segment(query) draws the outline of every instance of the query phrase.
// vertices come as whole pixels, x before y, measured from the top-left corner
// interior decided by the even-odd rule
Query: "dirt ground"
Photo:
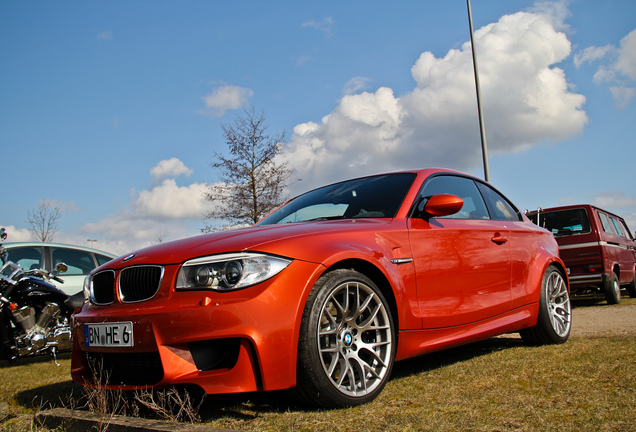
[[[585,307],[577,307],[575,303],[572,313],[573,317],[571,335],[573,337],[582,337],[600,335],[615,335],[636,334],[636,305],[605,305]]]

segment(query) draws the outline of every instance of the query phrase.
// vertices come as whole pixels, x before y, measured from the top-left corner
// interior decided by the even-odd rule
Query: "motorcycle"
[[[56,264],[56,270],[50,272],[43,269],[24,270],[19,264],[9,261],[8,252],[2,244],[7,237],[6,229],[0,228],[0,258],[2,262],[0,273],[0,360],[9,360],[46,354],[52,355],[57,366],[57,353],[72,350],[71,331],[71,316],[76,308],[81,308],[84,302],[84,297],[82,292],[70,297],[50,282],[52,280],[63,283],[62,279],[56,275],[67,271],[68,267],[63,263]]]

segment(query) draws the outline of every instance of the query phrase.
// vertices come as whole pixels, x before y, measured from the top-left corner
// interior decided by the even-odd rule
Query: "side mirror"
[[[65,263],[61,262],[57,264],[55,268],[56,272],[61,273],[65,273],[67,270],[68,272],[68,267]]]
[[[448,216],[456,213],[460,211],[464,204],[464,201],[459,197],[449,194],[439,194],[431,197],[426,201],[422,209],[419,209],[424,213],[436,217]]]

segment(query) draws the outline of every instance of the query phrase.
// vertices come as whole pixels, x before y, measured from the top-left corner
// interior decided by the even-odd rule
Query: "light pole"
[[[475,82],[480,130],[481,138],[482,154],[484,169],[484,177],[486,181],[490,182],[489,166],[488,163],[487,147],[484,122],[481,103],[480,89],[478,69],[477,62],[475,45],[473,31],[472,14],[470,0],[467,0],[468,15],[471,40],[472,55],[473,61]]]
[[[95,247],[94,246],[94,242],[96,242],[99,240],[95,239],[87,239],[87,241],[91,243],[91,248]]]

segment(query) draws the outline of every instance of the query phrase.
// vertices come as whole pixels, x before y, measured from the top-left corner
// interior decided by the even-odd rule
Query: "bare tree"
[[[27,213],[27,221],[31,228],[30,229],[36,241],[51,242],[58,230],[58,222],[62,212],[59,207],[54,205],[49,200],[42,200],[36,209],[29,210]]]
[[[244,110],[244,116],[236,116],[233,122],[222,126],[224,137],[231,156],[225,157],[214,151],[215,161],[210,165],[219,172],[219,182],[211,185],[205,199],[215,202],[215,208],[206,215],[207,219],[219,219],[227,221],[229,226],[248,225],[253,224],[282,202],[282,196],[291,172],[286,163],[277,161],[275,157],[282,153],[285,140],[285,131],[273,136],[267,135],[268,126],[265,122],[264,112],[256,113],[253,106]],[[208,232],[215,230],[208,223],[201,231]]]

